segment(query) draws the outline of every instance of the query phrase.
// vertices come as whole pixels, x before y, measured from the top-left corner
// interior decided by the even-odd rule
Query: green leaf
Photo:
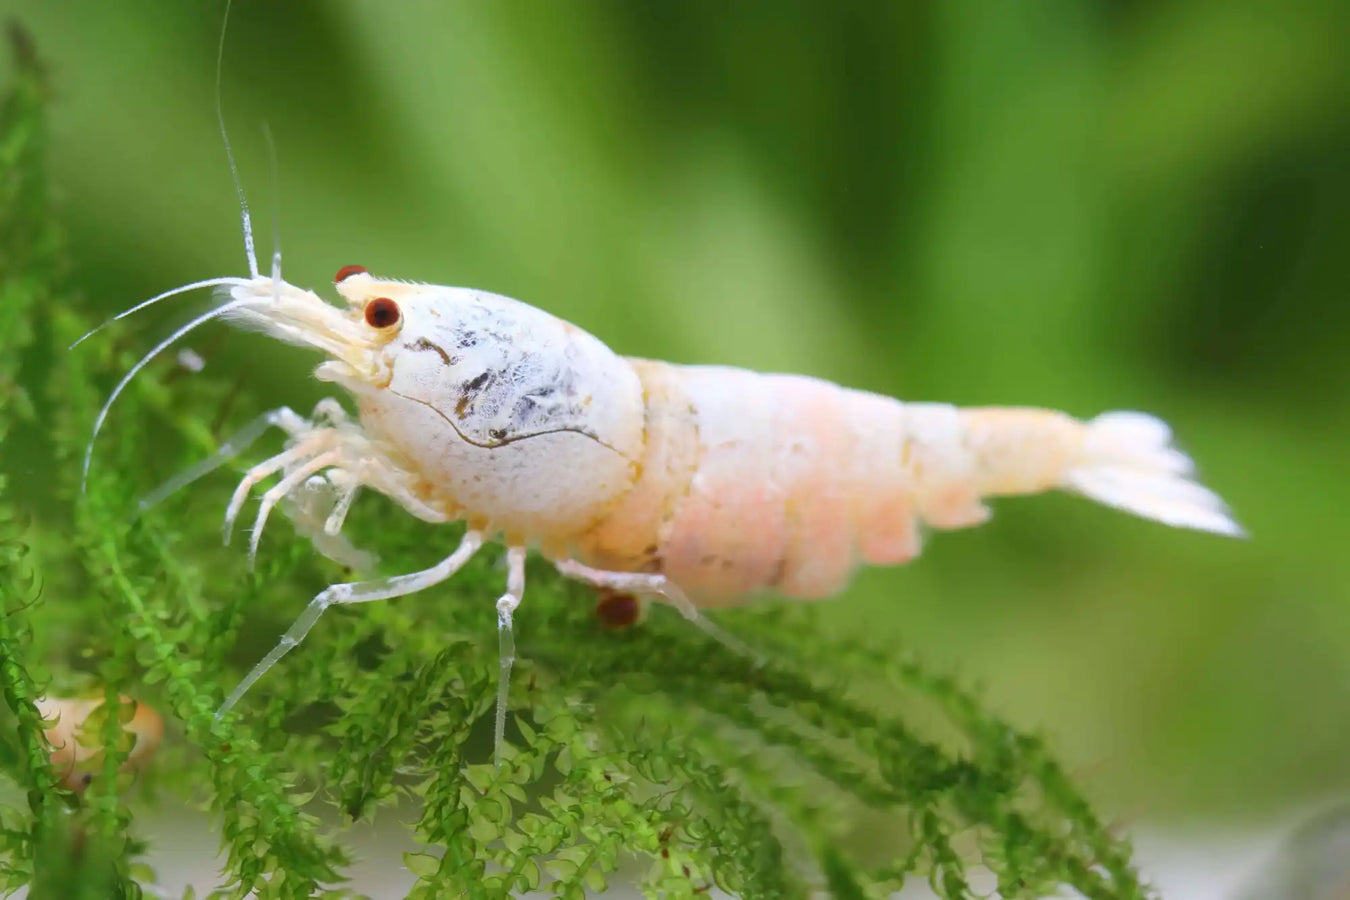
[[[432,878],[440,868],[441,860],[432,855],[421,853],[405,852],[402,857],[405,867],[419,878],[426,879]]]

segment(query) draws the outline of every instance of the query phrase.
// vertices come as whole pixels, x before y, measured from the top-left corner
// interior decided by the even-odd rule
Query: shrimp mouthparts
[[[373,378],[379,369],[375,359],[375,346],[366,336],[360,323],[349,313],[326,302],[312,291],[299,288],[285,281],[261,276],[241,284],[222,289],[231,298],[225,318],[242,327],[252,328],[286,342],[319,350],[345,364],[355,373]]]

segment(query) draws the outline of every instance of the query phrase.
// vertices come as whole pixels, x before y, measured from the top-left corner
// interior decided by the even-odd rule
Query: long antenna
[[[67,349],[72,350],[83,342],[109,325],[133,314],[144,308],[180,294],[205,287],[244,285],[248,283],[247,279],[226,276],[198,281],[163,292],[106,320],[71,344]]]
[[[275,140],[270,126],[264,120],[262,128],[268,153],[272,193],[272,214],[273,250],[271,276],[274,286],[274,291],[279,290],[279,285],[282,280],[281,273],[280,210],[279,164]]]
[[[223,58],[229,15],[232,7],[232,0],[226,0],[225,14],[218,47],[215,83],[215,102],[217,119],[240,209],[245,248],[251,277],[256,278],[259,274],[250,212],[227,131],[223,113],[222,90],[222,80]]]
[[[81,482],[81,493],[85,493],[94,444],[112,406],[123,391],[137,374],[157,356],[180,338],[207,321],[227,314],[256,300],[250,296],[220,305],[197,317],[168,336],[140,359],[123,377],[114,388],[99,412],[86,447],[83,462]]]

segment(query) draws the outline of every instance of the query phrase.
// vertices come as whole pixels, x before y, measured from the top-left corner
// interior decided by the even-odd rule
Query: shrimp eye
[[[366,304],[364,311],[365,321],[372,327],[382,329],[392,327],[400,321],[401,312],[397,303],[391,299],[382,297],[373,299]]]
[[[346,265],[339,269],[334,278],[334,283],[341,283],[351,276],[359,274],[368,274],[367,268],[357,265]]]

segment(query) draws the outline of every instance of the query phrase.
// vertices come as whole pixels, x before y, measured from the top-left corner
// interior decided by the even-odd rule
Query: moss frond
[[[170,362],[154,365],[129,389],[97,451],[87,493],[79,493],[78,473],[88,427],[111,380],[134,363],[133,342],[115,331],[70,353],[63,349],[90,324],[76,299],[62,293],[62,245],[43,187],[41,73],[29,57],[11,79],[0,117],[0,438],[19,425],[56,463],[55,501],[27,525],[24,495],[0,479],[0,684],[6,707],[0,752],[0,790],[27,799],[21,807],[0,802],[0,891],[33,882],[32,896],[135,896],[145,848],[133,810],[142,802],[203,802],[217,823],[225,853],[222,897],[342,897],[351,823],[377,816],[406,818],[418,848],[386,864],[408,870],[411,897],[494,897],[542,889],[564,898],[597,893],[616,881],[639,883],[650,896],[691,896],[715,886],[740,897],[878,897],[920,877],[945,898],[974,898],[983,868],[1004,897],[1037,897],[1069,886],[1092,898],[1147,897],[1122,842],[1108,834],[1041,742],[987,712],[979,699],[893,646],[822,638],[820,606],[772,606],[728,613],[720,621],[770,657],[762,667],[735,656],[663,609],[641,626],[617,633],[599,627],[591,594],[535,564],[517,621],[519,651],[504,765],[493,767],[489,736],[497,670],[494,599],[501,585],[500,560],[486,553],[449,584],[400,601],[329,610],[304,645],[265,677],[224,722],[212,717],[223,696],[319,588],[346,577],[278,523],[268,537],[256,576],[244,575],[243,553],[218,548],[218,517],[232,483],[222,472],[135,519],[136,496],[213,447],[230,384],[210,374],[177,379]],[[108,752],[88,791],[77,797],[59,786],[33,702],[48,678],[63,688],[101,691],[111,710],[122,693],[158,708],[172,724],[161,756],[134,784],[118,774],[127,749],[115,714],[102,723]],[[355,542],[379,549],[389,573],[421,568],[454,541],[453,529],[432,529],[374,498],[352,515]],[[233,399],[239,417],[264,408],[264,398],[244,392]],[[66,862],[33,883],[42,853]],[[31,326],[42,308],[43,334]]]

